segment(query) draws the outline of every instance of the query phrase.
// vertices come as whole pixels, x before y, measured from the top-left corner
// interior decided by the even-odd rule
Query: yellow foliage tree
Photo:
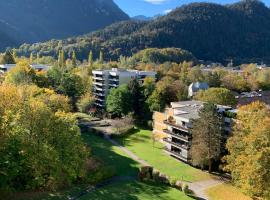
[[[229,155],[225,157],[226,164],[225,169],[231,172],[235,184],[239,187],[247,194],[252,197],[259,197],[263,199],[270,199],[270,150],[270,114],[269,110],[265,104],[258,102],[257,102],[244,106],[239,109],[237,120],[234,126],[233,135],[227,142],[227,148],[229,152]]]

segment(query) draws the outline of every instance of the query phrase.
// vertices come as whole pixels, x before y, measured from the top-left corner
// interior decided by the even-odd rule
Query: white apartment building
[[[104,108],[107,95],[112,88],[116,88],[123,84],[127,84],[133,79],[138,79],[142,84],[146,77],[150,77],[155,78],[156,76],[156,72],[147,71],[129,70],[113,68],[114,69],[108,70],[94,70],[92,71],[94,88],[93,87],[95,98],[96,96],[96,106],[100,108]]]
[[[4,65],[0,65],[0,72],[1,72],[5,73],[9,71],[13,68],[16,67],[16,64],[2,64]],[[49,66],[41,64],[34,64],[30,65],[32,68],[38,71],[43,71],[43,70],[47,71],[49,68]]]

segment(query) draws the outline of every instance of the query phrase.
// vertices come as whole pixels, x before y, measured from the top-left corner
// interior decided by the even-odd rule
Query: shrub
[[[77,103],[77,107],[80,112],[88,114],[89,113],[91,108],[92,108],[95,101],[94,97],[89,93],[87,93],[81,97]]]
[[[186,184],[184,184],[182,188],[182,189],[185,194],[189,194],[189,186]]]

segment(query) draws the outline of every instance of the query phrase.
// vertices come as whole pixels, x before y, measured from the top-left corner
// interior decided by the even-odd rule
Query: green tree
[[[93,65],[93,52],[91,51],[89,52],[88,61],[88,74],[91,75],[92,75]]]
[[[104,56],[103,51],[100,51],[99,58],[99,63],[102,64],[104,63]]]
[[[202,101],[220,105],[235,106],[237,102],[237,101],[234,94],[229,90],[225,88],[210,88],[210,89],[202,91],[202,90],[197,93],[194,98],[194,99]]]
[[[146,116],[145,109],[145,98],[143,93],[143,89],[141,85],[140,84],[137,79],[133,79],[128,85],[128,87],[131,97],[130,95],[131,100],[131,104],[132,112],[134,113],[134,117],[137,119],[142,120]]]
[[[119,117],[127,115],[128,113],[132,111],[131,107],[132,105],[131,94],[129,90],[127,85],[122,85],[118,88],[111,89],[106,101],[106,109],[108,113],[115,117]]]
[[[224,169],[231,172],[234,184],[242,189],[245,193],[254,198],[270,199],[270,181],[269,183],[270,175],[270,126],[270,114],[269,110],[265,104],[260,102],[255,102],[240,108],[237,114],[237,123],[234,124],[232,137],[228,138],[227,147],[229,154],[225,158],[226,164]]]
[[[77,66],[77,60],[75,51],[72,51],[72,66],[73,68]]]
[[[34,56],[32,52],[31,53],[29,59],[29,63],[32,64],[33,64],[34,60]]]
[[[221,144],[223,125],[223,120],[221,115],[217,111],[217,107],[213,104],[207,102],[199,112],[199,118],[192,121],[193,128],[191,129],[192,135],[192,142],[191,153],[192,161],[193,165],[202,167],[207,164],[209,172],[213,171],[212,170],[212,165],[214,160],[218,160],[220,157],[221,148]]]
[[[58,59],[58,65],[60,68],[64,68],[66,63],[65,62],[65,55],[64,50],[60,50],[59,52]]]

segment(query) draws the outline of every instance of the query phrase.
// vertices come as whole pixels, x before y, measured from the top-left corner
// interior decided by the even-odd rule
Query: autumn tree
[[[36,75],[35,76],[35,71],[31,68],[28,62],[24,60],[23,60],[18,63],[17,63],[16,67],[12,68],[7,74],[5,78],[5,83],[13,84],[17,85],[22,84],[26,84],[33,83],[34,80]]]
[[[229,138],[227,144],[229,155],[225,157],[226,164],[224,169],[231,172],[234,184],[242,189],[247,194],[252,197],[258,197],[264,199],[270,199],[270,170],[270,120],[270,114],[269,110],[265,104],[259,102],[255,102],[240,108],[237,114],[237,122],[234,124],[232,137]]]
[[[213,162],[219,159],[221,150],[221,144],[223,125],[223,120],[221,115],[217,112],[217,108],[214,104],[210,103],[206,103],[203,107],[199,112],[199,118],[192,121],[193,127],[191,131],[192,133],[192,145],[191,150],[192,164],[196,166],[207,166],[210,173],[212,169]]]
[[[202,90],[197,93],[194,98],[194,99],[202,101],[220,105],[235,106],[237,102],[234,94],[229,90],[225,88],[211,88],[207,90]]]
[[[15,61],[15,57],[14,59],[13,55],[11,51],[7,51],[3,54],[5,55],[2,55],[0,62],[2,64],[15,64],[16,62]]]

